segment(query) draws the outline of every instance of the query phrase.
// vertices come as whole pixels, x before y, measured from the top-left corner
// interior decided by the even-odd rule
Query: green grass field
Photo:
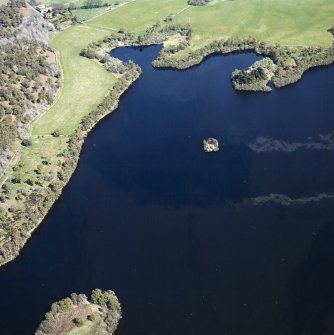
[[[216,0],[208,5],[197,7],[190,7],[175,17],[178,23],[190,23],[194,32],[193,41],[193,48],[200,47],[216,38],[237,37],[255,37],[263,41],[279,43],[283,45],[310,46],[330,46],[331,36],[327,31],[334,23],[334,1],[329,0],[226,0]],[[91,21],[95,26],[117,29],[121,27],[135,32],[140,32],[150,25],[172,13],[177,13],[186,7],[186,0],[171,0],[167,1],[151,0],[138,0],[116,11],[107,13]]]
[[[111,11],[89,22],[93,25],[102,28],[116,29],[121,28],[135,32],[139,32],[143,31],[157,21],[165,18],[172,13],[176,13],[186,7],[186,0],[169,0],[165,1],[153,0],[135,0],[130,3],[117,9],[118,10]]]
[[[100,7],[102,8],[83,9],[78,9],[72,10],[72,13],[78,17],[79,19],[84,21],[89,20],[97,16],[105,13],[106,12],[106,8],[104,7]]]
[[[108,33],[93,28],[82,25],[78,25],[65,30],[57,35],[53,41],[53,45],[59,52],[64,75],[64,86],[60,97],[53,107],[38,119],[33,128],[33,135],[50,134],[54,129],[59,129],[62,134],[69,134],[74,131],[84,116],[94,109],[112,87],[116,80],[114,76],[105,70],[101,65],[79,55],[81,49],[90,43],[104,37]]]
[[[229,0],[217,2],[208,6],[192,8],[181,14],[177,17],[177,22],[190,23],[194,31],[194,44],[199,45],[204,45],[209,40],[222,37],[254,37],[262,41],[278,43],[284,45],[307,46],[329,46],[331,42],[331,34],[326,31],[334,24],[334,1],[330,0],[282,0],[278,1],[274,0]]]

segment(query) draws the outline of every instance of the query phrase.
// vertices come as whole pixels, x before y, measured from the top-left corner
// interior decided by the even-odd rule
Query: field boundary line
[[[116,7],[112,8],[104,13],[99,14],[85,21],[84,21],[83,25],[84,24],[92,20],[97,18],[98,17],[108,14],[109,12],[117,10],[117,9],[122,7],[133,2],[138,1],[136,0],[131,0],[127,2],[121,4]]]

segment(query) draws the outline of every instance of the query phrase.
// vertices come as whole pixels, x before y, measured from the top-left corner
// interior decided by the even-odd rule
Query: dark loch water
[[[142,67],[143,75],[123,97],[118,110],[101,122],[87,139],[78,168],[71,181],[45,221],[31,239],[19,258],[0,270],[0,335],[28,335],[33,333],[51,303],[74,292],[88,293],[95,287],[115,290],[122,304],[123,316],[117,335],[327,335],[334,333],[334,142],[331,137],[334,127],[334,66],[308,72],[299,84],[267,94],[261,93],[251,94],[233,92],[229,78],[233,68],[246,68],[259,57],[249,54],[209,58],[201,65],[186,71],[154,70],[149,63],[156,57],[160,47],[154,46],[142,51],[125,48],[115,51],[114,55],[124,60],[132,59]],[[205,154],[202,149],[202,139],[209,136],[217,137],[222,149],[218,154]]]

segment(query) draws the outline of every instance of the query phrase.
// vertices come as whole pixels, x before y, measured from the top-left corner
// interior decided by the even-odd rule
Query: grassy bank
[[[51,134],[52,130],[59,129],[62,134],[69,134],[75,130],[83,117],[89,113],[103,98],[116,81],[115,77],[98,64],[80,56],[79,54],[81,49],[91,42],[104,37],[106,32],[82,25],[77,25],[66,30],[57,35],[53,41],[53,46],[60,52],[61,65],[63,69],[64,81],[63,91],[59,99],[54,106],[40,117],[35,123],[33,130],[33,135]]]

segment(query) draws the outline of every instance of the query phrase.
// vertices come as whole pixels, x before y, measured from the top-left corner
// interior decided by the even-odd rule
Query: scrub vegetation
[[[28,19],[21,13],[27,10],[23,1],[11,1],[7,5],[0,6],[0,43],[1,47],[0,56],[0,80],[1,84],[0,95],[0,157],[0,161],[6,160],[8,152],[3,155],[5,151],[11,149],[18,136],[23,140],[24,138],[24,130],[27,126],[38,114],[41,108],[52,103],[60,85],[60,72],[58,68],[53,50],[46,45],[47,37],[43,40],[42,36],[48,34],[47,28],[39,32],[40,37],[39,40],[32,39],[31,35],[35,33],[36,29],[40,23],[40,18],[32,15]],[[2,173],[2,167],[0,167],[0,176]]]
[[[236,89],[268,90],[267,83],[270,79],[276,87],[280,87],[298,81],[304,72],[311,67],[330,64],[334,61],[331,28],[333,24],[334,4],[332,0],[309,1],[305,0],[280,0],[235,0],[231,1],[213,0],[201,6],[188,5],[187,0],[131,0],[120,4],[89,21],[74,25],[56,34],[51,45],[59,54],[62,71],[51,81],[55,88],[62,86],[61,94],[49,109],[45,108],[50,101],[45,104],[43,115],[37,114],[21,131],[21,136],[16,135],[3,145],[4,153],[10,147],[12,153],[4,163],[0,194],[0,265],[15,258],[33,231],[43,219],[69,180],[76,167],[84,139],[98,121],[117,107],[120,97],[140,75],[141,69],[133,62],[123,63],[108,55],[109,49],[124,45],[145,45],[164,42],[165,47],[152,65],[159,67],[171,66],[182,69],[198,64],[207,56],[214,53],[227,54],[233,52],[252,51],[269,58],[265,61],[257,63],[247,70],[239,70],[233,73],[232,82]],[[34,98],[42,100],[39,96],[42,91],[50,92],[42,79],[49,74],[47,65],[43,60],[51,58],[47,53],[36,48],[38,62],[27,69],[36,71],[29,83],[25,83],[25,72],[19,80],[18,95],[24,94],[25,85]],[[48,46],[44,49],[53,54],[54,49]],[[3,132],[5,138],[10,127],[6,127]],[[18,118],[19,113],[11,116],[11,120]],[[63,5],[70,6],[69,2],[63,0]],[[27,109],[21,106],[23,115]],[[84,9],[91,12],[97,8]],[[35,85],[38,79],[42,85]],[[7,51],[3,57],[10,55]]]

